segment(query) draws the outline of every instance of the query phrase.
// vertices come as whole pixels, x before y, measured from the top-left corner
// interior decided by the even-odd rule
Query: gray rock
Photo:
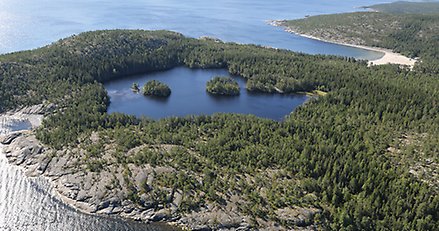
[[[118,206],[117,206],[113,208],[112,213],[114,214],[118,214],[124,211],[124,209],[122,207]]]
[[[238,226],[237,230],[250,230],[250,226],[251,228],[250,224],[244,222],[242,223],[241,223],[239,227]]]
[[[107,208],[110,206],[110,202],[109,200],[105,200],[98,204],[97,209],[100,210]]]
[[[84,202],[91,198],[92,197],[88,194],[90,193],[84,190],[79,190],[76,198],[77,201]]]
[[[162,221],[166,219],[167,219],[168,215],[168,212],[164,209],[157,211],[151,218],[150,220],[154,222]]]
[[[78,191],[72,190],[70,191],[69,192],[66,196],[71,199],[76,200],[78,193]]]
[[[83,211],[94,213],[113,215],[146,222],[172,222],[193,230],[250,230],[255,229],[248,224],[252,219],[244,219],[236,206],[228,206],[238,200],[231,200],[227,206],[207,204],[196,211],[180,215],[178,209],[183,200],[183,192],[178,189],[161,188],[153,181],[156,174],[175,172],[171,167],[158,167],[154,168],[148,165],[142,166],[128,165],[132,176],[124,176],[125,167],[114,165],[106,166],[101,172],[92,172],[85,170],[83,158],[86,153],[79,147],[56,151],[44,148],[31,132],[24,132],[7,137],[0,138],[0,142],[10,143],[3,148],[12,163],[21,164],[23,168],[36,174],[42,174],[51,179],[59,193],[67,198],[70,203]],[[128,194],[127,189],[127,182],[133,183],[137,189],[145,189],[144,191],[139,190],[140,203],[134,203],[126,199]],[[300,225],[308,225],[303,223],[310,214],[305,211],[300,211],[300,216],[294,213],[297,208],[293,209],[291,217],[287,216],[283,220],[295,222]],[[158,205],[154,194],[148,193],[156,187],[166,192],[168,200]],[[106,148],[107,153],[101,157],[110,163],[114,163],[110,148]],[[267,224],[266,230],[279,230],[275,224]],[[44,109],[35,107],[27,110],[34,113]],[[146,181],[150,189],[144,187]],[[278,214],[286,214],[283,210]],[[196,195],[201,196],[201,193]]]
[[[55,111],[57,106],[55,104],[51,103],[49,104],[41,104],[25,107],[15,111],[16,113],[32,115],[45,115],[51,113]]]
[[[17,157],[16,162],[15,160],[15,164],[20,165],[25,161],[28,156],[32,154],[32,151],[30,149],[26,148],[22,150],[21,150]]]
[[[22,135],[22,133],[18,132],[17,133],[13,133],[5,136],[6,137],[1,138],[0,143],[4,145],[9,145],[14,140],[18,137]]]
[[[51,160],[51,158],[47,157],[45,158],[44,158],[40,164],[39,164],[37,169],[42,175],[45,172]]]
[[[133,204],[134,203],[128,200],[123,200],[121,204],[123,204],[121,205],[125,207],[126,206],[132,206]]]
[[[134,210],[134,206],[130,205],[126,205],[124,206],[123,207],[123,212],[129,214],[127,213],[132,213]]]
[[[180,218],[181,220],[181,216],[174,216],[169,218],[168,217],[167,222],[177,222]]]
[[[174,192],[173,199],[173,204],[177,207],[179,207],[182,201],[183,197],[182,193],[184,193],[180,190],[178,190]]]
[[[199,224],[201,225],[197,225],[191,229],[194,231],[210,231],[213,229],[208,226],[209,225]]]
[[[155,215],[157,214],[154,213],[154,209],[150,209],[143,211],[140,215],[140,216],[142,219],[143,220],[148,220],[146,221],[153,220]]]

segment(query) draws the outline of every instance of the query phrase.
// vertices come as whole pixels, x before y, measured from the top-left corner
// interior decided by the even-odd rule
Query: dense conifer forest
[[[435,74],[439,74],[439,39],[437,34],[439,26],[439,3],[397,3],[373,6],[385,12],[361,12],[337,14],[312,16],[307,18],[295,20],[287,20],[280,23],[296,32],[311,35],[331,41],[344,42],[350,44],[363,45],[387,48],[413,58],[422,58],[423,62],[418,63],[417,67],[418,71],[426,73]],[[415,14],[413,12],[425,12],[429,5],[430,10],[435,11],[435,13]],[[400,10],[395,12],[388,9],[389,8],[396,10],[400,4],[402,5]],[[404,9],[409,13],[404,13]]]
[[[206,85],[206,91],[212,94],[217,95],[226,95],[230,96],[239,95],[240,93],[240,89],[239,85],[235,80],[230,77],[223,77],[217,76],[208,81]]]
[[[37,132],[37,138],[54,150],[83,146],[86,151],[82,171],[98,172],[112,165],[133,165],[172,166],[177,172],[159,175],[156,185],[130,185],[130,200],[140,203],[141,194],[151,195],[158,201],[168,201],[160,186],[183,191],[183,200],[178,212],[184,214],[193,211],[207,203],[214,203],[221,207],[234,196],[239,194],[239,213],[253,218],[252,226],[257,227],[265,221],[274,221],[289,229],[310,225],[331,230],[439,230],[439,198],[436,178],[423,174],[413,174],[414,168],[420,164],[428,168],[427,159],[437,163],[439,148],[439,79],[435,72],[428,72],[430,59],[426,59],[413,71],[394,65],[368,67],[365,61],[321,55],[314,56],[256,46],[186,38],[180,34],[166,31],[111,30],[90,32],[63,39],[43,48],[0,56],[0,112],[44,102],[57,104],[57,110],[47,118]],[[134,74],[168,69],[183,65],[193,68],[226,68],[232,74],[246,78],[251,91],[274,92],[276,87],[286,94],[303,91],[322,90],[329,94],[311,100],[297,109],[281,123],[248,115],[223,114],[154,120],[121,114],[106,114],[109,99],[102,82]],[[307,208],[318,211],[304,222],[294,222],[285,218],[285,211],[299,208]],[[101,157],[104,145],[112,144],[116,151],[113,163]],[[89,138],[94,131],[102,137],[97,144],[89,144]],[[172,149],[165,151],[152,148],[161,145],[172,145]],[[416,43],[419,50],[432,45]],[[137,147],[142,150],[131,155],[127,153]]]
[[[156,80],[153,80],[149,81],[144,85],[142,89],[142,93],[146,96],[164,97],[168,97],[171,93],[171,89],[165,84]]]
[[[379,4],[368,6],[363,7],[363,8],[370,9],[380,12],[386,13],[401,14],[437,14],[439,11],[439,2],[435,1],[414,2],[404,1],[398,1],[396,2],[380,4]]]

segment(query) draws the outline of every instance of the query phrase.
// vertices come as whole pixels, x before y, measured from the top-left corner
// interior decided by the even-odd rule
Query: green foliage
[[[235,80],[230,77],[221,77],[217,76],[208,81],[206,85],[206,91],[212,94],[217,95],[225,95],[232,96],[239,95],[240,93],[240,89],[239,85]]]
[[[387,13],[406,14],[435,14],[439,13],[439,3],[437,2],[413,2],[403,1],[399,1],[397,2],[382,4],[378,4],[365,7],[366,8],[372,9],[381,12]]]
[[[156,80],[153,80],[149,81],[143,86],[142,91],[145,96],[167,97],[171,94],[171,89],[167,85]]]
[[[47,101],[57,103],[57,111],[47,118],[37,133],[39,139],[52,148],[60,150],[69,146],[88,145],[86,163],[89,171],[100,171],[109,165],[170,166],[176,172],[157,174],[158,184],[171,190],[184,192],[181,211],[193,210],[207,201],[221,205],[233,195],[239,195],[242,203],[239,212],[257,218],[278,221],[276,211],[283,208],[306,207],[322,209],[321,213],[305,222],[318,224],[329,230],[355,229],[360,230],[439,230],[439,197],[437,191],[426,182],[409,174],[409,165],[395,164],[388,154],[387,147],[404,134],[423,134],[423,142],[415,147],[430,156],[435,156],[438,147],[439,121],[439,80],[427,68],[410,71],[391,65],[368,67],[365,62],[331,56],[313,56],[255,46],[190,39],[172,32],[124,31],[115,30],[84,33],[36,50],[0,56],[1,64],[0,106],[2,110]],[[282,123],[251,116],[228,114],[164,119],[156,121],[120,114],[107,114],[108,95],[100,82],[135,73],[168,69],[180,65],[201,68],[216,67],[227,68],[231,74],[239,75],[247,79],[252,90],[268,92],[278,89],[286,93],[319,89],[330,93],[325,96],[310,100],[306,105],[300,107]],[[143,186],[127,185],[128,199],[141,204],[139,193],[147,192],[159,202],[169,202],[169,192],[143,182]],[[85,139],[93,131],[99,133],[103,143],[112,145],[118,163],[109,163],[101,161],[104,144],[89,144]],[[422,65],[435,66],[435,62],[423,59]],[[296,224],[279,221],[294,230]],[[127,183],[131,172],[126,171]],[[132,152],[134,148],[139,148],[139,152]]]
[[[439,11],[434,10],[435,14],[394,14],[375,12],[362,12],[314,16],[303,19],[282,21],[281,25],[285,26],[296,32],[311,35],[331,41],[339,41],[351,44],[355,44],[387,48],[406,55],[410,57],[420,57],[422,61],[417,64],[415,68],[418,71],[431,74],[438,74],[439,42],[437,31],[439,24]],[[438,3],[413,3],[416,4],[433,4],[437,9]]]

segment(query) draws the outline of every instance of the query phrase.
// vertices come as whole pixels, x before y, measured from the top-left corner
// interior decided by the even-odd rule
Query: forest
[[[156,80],[150,80],[144,85],[142,89],[142,93],[146,96],[164,97],[168,97],[171,93],[171,90],[168,85]]]
[[[206,91],[210,93],[210,94],[219,95],[226,95],[230,96],[239,95],[240,93],[240,89],[239,85],[235,80],[230,77],[223,77],[217,76],[209,80],[206,84]]]
[[[281,25],[286,27],[298,33],[307,34],[330,41],[343,42],[350,44],[387,48],[412,58],[422,58],[423,62],[418,63],[416,67],[418,71],[428,74],[439,74],[439,39],[437,35],[437,29],[439,26],[439,11],[433,14],[388,13],[384,7],[383,12],[360,12],[314,16],[302,19],[281,21]],[[423,6],[423,4],[430,4],[434,5],[433,10],[438,8],[439,3],[411,3],[417,6]],[[408,7],[402,2],[401,12],[403,8],[409,10],[414,9],[423,10],[418,7]]]
[[[273,221],[288,229],[303,227],[332,230],[439,230],[439,208],[438,179],[425,174],[412,174],[418,164],[428,168],[431,161],[437,163],[439,148],[439,79],[429,65],[436,66],[428,57],[412,71],[396,65],[388,65],[368,67],[366,61],[330,56],[301,54],[283,50],[215,41],[187,38],[176,32],[131,30],[108,30],[84,33],[60,40],[43,48],[0,56],[0,112],[24,106],[50,102],[57,105],[57,110],[46,118],[37,132],[38,139],[55,151],[75,147],[83,147],[85,156],[78,165],[80,170],[98,172],[112,166],[165,166],[174,168],[176,172],[159,175],[157,184],[128,185],[131,193],[126,198],[140,204],[142,196],[147,195],[165,204],[170,202],[163,193],[164,188],[183,191],[183,201],[178,211],[183,216],[209,203],[222,207],[238,194],[240,200],[239,215],[252,217],[252,228],[263,227],[264,221]],[[226,68],[231,74],[246,77],[249,90],[273,93],[277,87],[287,94],[296,92],[318,90],[329,92],[324,96],[316,97],[294,111],[281,123],[248,115],[224,114],[155,120],[120,114],[106,114],[109,99],[102,82],[134,74],[168,69],[183,65],[193,68]],[[318,212],[301,223],[287,218],[281,212],[295,208],[308,208]],[[116,151],[111,161],[102,159],[104,147],[110,144]],[[409,48],[419,50],[429,56],[424,39]],[[103,138],[96,144],[89,144],[89,138],[96,131]],[[166,151],[155,148],[164,145],[174,147]],[[136,147],[141,151],[130,154]]]
[[[363,7],[366,9],[371,9],[377,11],[386,13],[405,14],[437,14],[439,11],[439,2],[435,1],[414,2],[404,1],[398,1],[396,2],[380,4],[379,4]]]

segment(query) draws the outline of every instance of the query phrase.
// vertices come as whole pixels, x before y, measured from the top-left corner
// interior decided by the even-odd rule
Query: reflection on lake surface
[[[298,106],[304,103],[309,98],[303,95],[260,94],[248,92],[245,88],[245,79],[238,77],[233,77],[240,85],[241,90],[239,96],[213,96],[206,92],[206,82],[215,76],[229,76],[228,70],[218,69],[191,69],[184,67],[179,67],[171,70],[147,74],[128,77],[106,83],[105,86],[110,96],[111,103],[108,110],[109,113],[118,112],[139,116],[143,115],[149,117],[156,119],[173,116],[200,115],[209,115],[215,113],[230,113],[253,114],[260,117],[276,120],[281,120]],[[133,83],[138,83],[141,87],[148,81],[153,79],[158,80],[168,85],[173,92],[169,98],[162,99],[146,97],[141,94],[134,93],[130,88]]]

